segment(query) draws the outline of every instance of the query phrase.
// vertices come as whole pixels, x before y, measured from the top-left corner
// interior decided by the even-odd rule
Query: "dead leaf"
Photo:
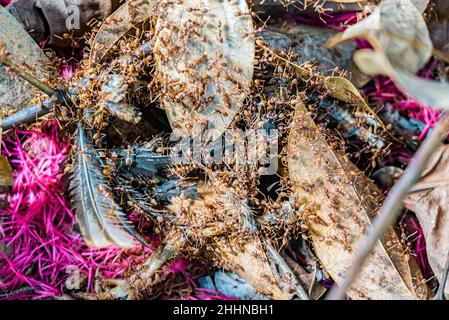
[[[226,261],[228,270],[229,268],[240,277],[246,281],[260,293],[273,299],[278,300],[285,300],[290,299],[290,296],[281,290],[271,267],[269,261],[259,237],[255,237],[254,239],[249,241],[244,245],[243,250],[236,248],[231,248],[229,244],[217,241],[216,245],[220,254],[220,258]]]
[[[359,91],[348,79],[341,77],[327,77],[323,80],[325,88],[328,90],[330,96],[341,101],[354,104],[361,106],[363,110],[370,110],[370,108],[363,97],[361,95]]]
[[[311,239],[317,256],[326,270],[337,283],[341,283],[345,273],[353,264],[357,247],[371,225],[371,221],[379,204],[380,192],[345,158],[332,150],[302,103],[298,103],[289,139],[288,154],[289,174],[297,200],[303,211],[303,219],[309,226]],[[364,270],[347,294],[353,299],[423,299],[427,298],[427,287],[421,283],[422,275],[413,260],[405,254],[400,242],[393,229],[390,229],[381,242],[379,242],[365,265]]]
[[[424,1],[415,1],[415,6],[410,0],[385,0],[370,16],[335,37],[328,42],[328,46],[333,46],[345,40],[357,38],[364,38],[368,40],[375,50],[365,49],[357,51],[354,55],[354,61],[361,71],[369,75],[388,75],[401,90],[419,103],[441,109],[449,109],[449,85],[437,81],[425,80],[413,75],[426,64],[432,55],[433,47],[426,24],[417,6],[422,9]]]
[[[410,0],[384,0],[368,17],[347,29],[339,35],[335,37],[328,42],[328,46],[332,47],[339,43],[350,39],[361,38],[367,39],[377,52],[381,52],[385,54],[390,62],[394,67],[414,74],[425,65],[432,55],[432,44],[429,37],[429,33],[425,22],[420,12],[413,4]]]
[[[424,235],[426,242],[426,248],[429,262],[438,280],[442,281],[443,274],[449,251],[449,206],[448,202],[449,194],[449,145],[443,145],[433,154],[419,182],[413,187],[412,191],[404,203],[407,208],[416,214],[423,229]],[[449,296],[449,289],[448,282],[446,282],[445,294]]]
[[[0,188],[5,187],[10,187],[13,185],[14,181],[13,175],[12,173],[12,169],[6,156],[2,155],[0,155]]]
[[[255,48],[252,18],[245,0],[238,0],[230,2],[215,0],[183,0],[175,3],[165,0],[160,3],[160,16],[156,28],[155,56],[157,73],[162,89],[162,102],[175,135],[191,137],[201,134],[205,128],[209,129],[213,140],[219,138],[233,120],[249,91],[253,76]]]
[[[155,14],[156,4],[154,0],[136,0],[126,2],[103,22],[99,30],[93,39],[91,45],[90,44],[91,50],[89,60],[89,65],[94,66],[102,61],[109,53],[112,47],[121,39],[128,34],[133,32],[135,27],[141,23],[151,18]]]
[[[54,74],[50,67],[50,60],[28,34],[21,25],[7,10],[0,6],[0,42],[4,42],[6,49],[11,56],[12,60],[15,64],[25,68],[29,71],[41,81],[49,80]],[[15,75],[7,71],[5,67],[0,64],[0,106],[3,112],[8,111],[17,111],[30,104],[32,99],[36,97],[36,91],[29,83]]]

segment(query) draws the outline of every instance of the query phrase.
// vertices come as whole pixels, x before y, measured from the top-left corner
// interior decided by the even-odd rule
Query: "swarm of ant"
[[[347,178],[333,177],[333,182],[345,183],[342,179],[356,180],[380,164],[390,142],[398,140],[386,131],[381,121],[336,69],[336,77],[321,75],[314,64],[300,65],[298,56],[288,50],[273,49],[263,35],[267,22],[248,10],[246,1],[234,1],[228,13],[245,28],[224,35],[220,19],[213,23],[208,20],[208,9],[186,1],[190,19],[180,29],[175,20],[179,4],[164,0],[157,6],[150,1],[130,1],[125,8],[98,26],[90,38],[90,51],[86,53],[81,67],[68,85],[71,103],[56,111],[66,130],[77,142],[66,170],[71,175],[70,197],[77,216],[79,231],[89,246],[131,248],[138,244],[148,247],[151,236],[160,237],[160,245],[150,257],[130,267],[122,280],[97,279],[96,294],[77,294],[88,298],[126,299],[151,298],[161,286],[161,269],[177,257],[197,258],[210,266],[233,271],[265,296],[281,299],[301,299],[318,298],[313,292],[315,277],[309,282],[297,270],[298,264],[289,256],[278,254],[292,247],[292,243],[305,240],[319,251],[323,243],[335,242],[349,251],[356,240],[353,231],[345,231],[345,222],[331,214],[321,213],[315,190],[322,182],[294,181],[291,162],[298,158],[302,150],[291,151],[289,137],[300,126],[304,135],[321,136],[341,163],[349,163],[348,154],[361,161],[358,168],[348,164]],[[379,204],[380,192],[376,190],[367,196],[362,192],[354,210],[368,210],[365,203]],[[318,147],[312,150],[318,163],[323,161],[326,169],[338,171],[338,165],[326,158],[326,152]],[[324,188],[335,212],[346,211],[343,200],[337,201],[334,193],[344,195],[342,191]],[[349,121],[329,122],[329,113],[336,108],[356,115]],[[223,157],[225,161],[212,161],[224,146],[235,151],[238,145],[247,151],[244,156],[234,151]],[[313,258],[316,272],[323,269],[326,274],[338,279],[338,272],[326,270],[330,262]],[[188,138],[187,150],[180,150],[184,161],[174,162],[180,136]],[[298,126],[298,105],[303,105],[303,112],[319,125],[315,128],[307,119]],[[341,227],[336,236],[326,232],[327,217]],[[257,132],[266,139],[252,141],[242,136],[241,132]],[[362,285],[351,297],[366,298],[370,291]],[[240,56],[232,44],[237,40],[246,56]],[[276,161],[275,170],[268,175],[266,169]],[[356,126],[360,133],[354,138],[350,133]],[[110,27],[112,39],[103,31]],[[192,137],[198,145],[190,149]],[[345,146],[343,137],[352,144]],[[209,133],[205,138],[200,134],[205,131]],[[356,222],[361,226],[369,222]],[[395,243],[394,234],[389,240]]]

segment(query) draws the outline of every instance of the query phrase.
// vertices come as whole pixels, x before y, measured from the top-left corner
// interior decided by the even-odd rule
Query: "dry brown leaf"
[[[325,88],[328,90],[330,96],[341,101],[354,104],[361,106],[365,111],[370,109],[364,98],[361,95],[359,91],[348,79],[341,77],[327,77],[323,80]]]
[[[246,2],[242,0],[229,1],[209,0],[183,0],[175,2],[165,0],[160,3],[160,16],[156,28],[155,58],[157,73],[162,89],[162,101],[175,136],[198,136],[207,127],[213,140],[219,138],[233,120],[249,91],[253,76],[255,48],[252,18]]]
[[[352,266],[355,256],[355,250],[371,225],[371,220],[379,203],[380,192],[347,160],[332,150],[302,103],[298,103],[289,139],[288,153],[289,175],[298,203],[303,209],[303,219],[308,222],[310,229],[310,236],[317,256],[326,270],[337,283],[342,282],[345,272]],[[400,242],[393,229],[389,229],[383,240],[374,249],[359,278],[348,291],[348,295],[353,299],[425,299],[427,295],[427,287],[421,283],[422,275],[409,255],[405,254]]]
[[[2,155],[0,155],[0,189],[5,186],[9,187],[13,185],[14,181],[13,175],[12,173],[12,169],[6,156]]]
[[[358,38],[363,38],[367,39],[377,52],[383,52],[394,67],[414,74],[427,63],[432,54],[432,46],[426,24],[420,12],[410,0],[384,0],[368,17],[356,24],[350,27],[329,41],[327,45],[332,47],[341,42],[346,40]]]
[[[449,195],[449,145],[443,145],[433,154],[419,182],[413,188],[411,193],[404,203],[409,210],[415,212],[423,229],[424,235],[426,242],[426,249],[430,264],[438,280],[442,282],[443,273],[449,252],[449,205],[448,201]],[[448,282],[446,282],[445,294],[449,297],[449,287]]]
[[[223,260],[228,264],[228,268],[238,275],[256,289],[260,293],[273,299],[278,300],[285,300],[290,299],[290,295],[281,290],[277,282],[276,277],[271,268],[269,261],[262,244],[259,238],[255,237],[254,239],[249,241],[244,245],[243,250],[236,248],[231,248],[229,244],[220,242],[217,241],[216,245]]]
[[[316,74],[311,70],[288,60],[277,54],[270,49],[270,53],[276,58],[282,61],[294,70],[298,78],[306,82],[313,78],[318,85],[323,87],[327,91],[326,93],[330,96],[341,101],[352,104],[358,107],[362,110],[371,114],[375,118],[377,122],[383,125],[383,121],[378,116],[370,107],[352,82],[345,78],[340,76],[324,76],[320,74]]]
[[[89,65],[94,66],[102,61],[109,53],[112,47],[122,38],[131,32],[139,24],[151,18],[155,14],[156,6],[156,2],[153,0],[143,0],[137,1],[129,1],[123,5],[104,21],[91,43],[91,50],[89,60]]]
[[[4,42],[6,49],[11,56],[12,60],[15,64],[27,69],[29,71],[41,81],[48,80],[54,75],[51,70],[49,59],[23,28],[21,24],[4,8],[0,5],[0,42]],[[36,91],[29,83],[15,75],[7,71],[5,67],[0,64],[0,110],[4,112],[7,108],[13,111],[17,111],[30,104],[32,99],[36,97]]]
[[[345,40],[357,38],[366,38],[375,49],[365,49],[357,51],[354,55],[354,61],[361,71],[369,75],[388,75],[404,93],[409,95],[419,103],[441,109],[449,109],[449,85],[436,81],[426,80],[416,77],[415,73],[426,64],[432,55],[433,47],[427,26],[422,16],[422,10],[428,1],[418,0],[414,1],[406,0],[385,0],[370,16],[335,37],[328,42],[328,46],[333,46]]]

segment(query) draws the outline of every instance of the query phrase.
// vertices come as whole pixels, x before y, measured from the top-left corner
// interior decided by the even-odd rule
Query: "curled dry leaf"
[[[209,129],[213,140],[220,137],[235,117],[249,91],[253,76],[255,51],[253,23],[246,1],[242,0],[229,1],[209,0],[184,0],[175,2],[164,0],[159,5],[159,17],[156,27],[155,58],[157,73],[162,89],[162,102],[175,135],[180,136],[192,136],[200,134],[205,128]]]
[[[368,17],[356,24],[350,27],[340,34],[329,40],[328,45],[332,47],[341,42],[349,39],[362,38],[367,39],[377,52],[382,52],[394,67],[414,74],[427,63],[432,54],[432,44],[429,37],[427,26],[420,12],[410,0],[384,0]]]
[[[443,145],[433,154],[419,182],[413,188],[410,194],[404,203],[407,208],[416,213],[424,233],[426,244],[426,249],[430,264],[438,280],[441,282],[444,270],[449,253],[449,205],[448,201],[449,193],[449,145]],[[448,282],[446,282],[445,294],[449,297],[449,289]]]
[[[409,95],[420,103],[441,109],[449,109],[449,85],[435,81],[421,79],[413,75],[426,64],[432,55],[433,47],[426,24],[419,9],[423,9],[425,1],[417,1],[413,4],[410,0],[385,0],[372,14],[359,23],[351,27],[328,42],[328,46],[333,46],[345,40],[357,38],[366,38],[375,50],[365,49],[357,51],[354,55],[355,64],[365,73],[371,75],[388,75],[403,92]]]
[[[54,75],[50,67],[50,62],[48,58],[39,47],[27,33],[22,26],[7,10],[0,6],[0,42],[4,42],[4,47],[11,57],[14,64],[26,69],[41,81],[48,80]],[[32,99],[36,97],[35,91],[33,89],[32,85],[12,73],[8,72],[4,66],[0,65],[0,106],[3,112],[9,109],[15,111],[19,110],[29,105]]]
[[[131,0],[133,1],[128,1],[119,8],[103,22],[99,30],[93,39],[91,45],[90,44],[91,50],[89,60],[89,65],[94,66],[102,61],[109,53],[112,47],[122,38],[126,35],[132,32],[137,25],[151,18],[155,13],[156,7],[156,2],[153,0]]]
[[[342,281],[345,273],[352,265],[355,257],[356,248],[364,237],[379,204],[380,192],[345,158],[332,150],[302,103],[298,103],[291,130],[288,148],[288,160],[289,174],[298,205],[302,207],[302,218],[308,222],[311,240],[317,256],[325,269],[338,284]],[[347,293],[353,299],[425,299],[427,295],[426,285],[421,282],[423,278],[414,261],[404,251],[394,230],[390,228],[383,239],[379,241],[368,260],[359,278]]]

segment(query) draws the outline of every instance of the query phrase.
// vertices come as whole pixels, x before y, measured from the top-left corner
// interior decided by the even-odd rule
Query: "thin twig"
[[[392,189],[386,199],[381,209],[379,214],[373,222],[373,227],[368,233],[357,252],[357,254],[352,267],[338,287],[332,288],[327,298],[329,300],[340,300],[345,298],[345,293],[356,279],[363,267],[365,262],[372,250],[378,242],[380,238],[393,223],[397,218],[403,207],[403,201],[415,183],[419,180],[424,169],[429,159],[433,153],[440,145],[446,137],[449,130],[449,113],[444,111],[437,125],[419,149],[401,178]]]
[[[42,103],[30,106],[23,109],[3,119],[3,123],[1,124],[1,128],[5,131],[15,128],[19,126],[34,123],[39,118],[51,112],[52,108],[52,100],[47,100]]]
[[[19,76],[49,96],[52,96],[56,94],[56,90],[53,89],[47,85],[43,83],[34,77],[30,74],[8,60],[3,60],[2,64],[11,69]]]

